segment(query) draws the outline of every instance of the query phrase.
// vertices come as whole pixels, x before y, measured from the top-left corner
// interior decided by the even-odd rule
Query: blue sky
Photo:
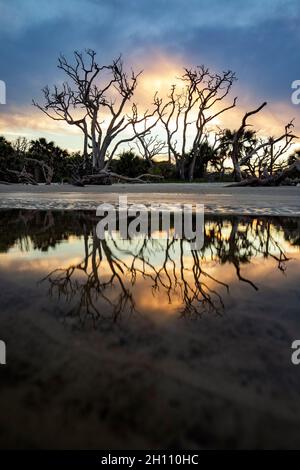
[[[53,128],[49,128],[35,125],[35,121],[41,118],[31,106],[31,99],[41,96],[40,89],[46,84],[52,84],[63,79],[55,64],[60,51],[68,55],[75,49],[93,48],[98,52],[99,60],[105,62],[122,53],[126,62],[138,68],[151,69],[158,54],[183,66],[205,64],[217,71],[230,68],[235,71],[239,79],[236,88],[241,107],[251,107],[266,99],[270,104],[270,111],[275,119],[283,122],[286,117],[300,116],[299,108],[290,104],[291,82],[300,78],[300,4],[299,0],[153,0],[34,0],[0,0],[1,17],[0,30],[0,79],[7,83],[7,105],[0,106],[0,131],[12,136],[19,133],[36,136],[44,134],[62,144],[70,145],[70,141]],[[74,136],[72,147],[78,146]]]

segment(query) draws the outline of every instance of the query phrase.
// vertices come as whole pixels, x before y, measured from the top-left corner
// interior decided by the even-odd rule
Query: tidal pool
[[[6,448],[187,449],[218,448],[300,448],[300,366],[291,364],[292,342],[300,337],[300,219],[274,217],[206,216],[204,244],[202,250],[193,250],[187,240],[154,240],[143,234],[133,240],[121,240],[117,235],[100,240],[96,236],[97,219],[93,212],[75,211],[0,210],[0,340],[5,341],[7,365],[0,365],[0,447]]]

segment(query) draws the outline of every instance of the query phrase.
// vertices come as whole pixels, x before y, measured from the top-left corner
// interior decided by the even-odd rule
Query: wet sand
[[[128,202],[134,202],[147,204],[156,203],[179,203],[204,204],[206,213],[264,215],[289,215],[300,216],[300,187],[241,188],[231,188],[223,183],[183,183],[166,183],[162,184],[116,184],[108,186],[89,186],[82,188],[69,185],[34,186],[22,185],[0,185],[0,208],[47,209],[57,209],[72,210],[77,209],[94,210],[102,202],[117,203],[119,194],[128,194]]]

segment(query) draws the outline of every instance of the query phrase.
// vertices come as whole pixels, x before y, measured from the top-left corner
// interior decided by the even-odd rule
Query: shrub
[[[111,170],[121,175],[130,177],[134,178],[144,173],[148,173],[150,165],[147,161],[139,157],[132,152],[123,152],[118,159],[112,161],[110,166]]]

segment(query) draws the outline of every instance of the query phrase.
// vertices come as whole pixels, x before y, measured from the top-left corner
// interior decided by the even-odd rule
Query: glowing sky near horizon
[[[138,86],[137,99],[144,105],[150,102],[155,89],[163,90],[180,74],[183,67],[204,63],[215,71],[231,69],[237,73],[238,81],[233,88],[233,96],[237,95],[239,99],[237,109],[225,115],[221,124],[232,128],[238,125],[241,116],[245,110],[255,107],[263,101],[268,101],[268,107],[252,121],[262,133],[280,134],[284,125],[291,118],[296,117],[296,130],[300,129],[300,107],[291,104],[291,82],[300,78],[299,64],[300,38],[300,3],[296,0],[226,0],[150,0],[54,0],[50,2],[45,0],[0,0],[0,78],[7,83],[7,105],[0,105],[0,133],[12,140],[20,135],[32,138],[43,136],[70,150],[81,149],[82,141],[81,135],[72,129],[48,119],[30,105],[32,98],[41,98],[40,89],[46,84],[60,83],[64,78],[56,67],[57,57],[61,51],[68,56],[76,49],[93,48],[98,52],[99,61],[107,62],[122,53],[126,64],[145,71]]]

